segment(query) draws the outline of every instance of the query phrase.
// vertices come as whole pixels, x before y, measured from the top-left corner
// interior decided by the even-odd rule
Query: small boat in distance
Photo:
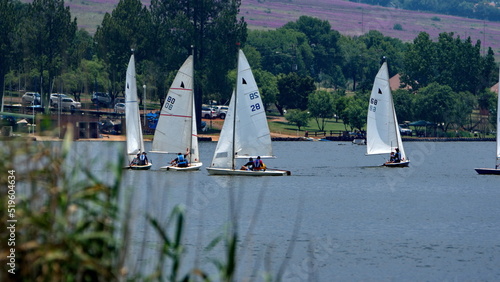
[[[180,167],[174,164],[160,167],[160,169],[182,171],[199,170],[202,165],[199,159],[198,144],[198,138],[196,126],[196,116],[194,107],[193,78],[193,56],[190,55],[178,71],[174,80],[168,92],[163,106],[161,110],[152,145],[152,152],[156,153],[187,154],[188,166],[184,167]]]
[[[383,166],[392,167],[408,167],[410,162],[407,158],[405,153],[394,106],[392,94],[390,89],[388,67],[387,63],[384,56],[382,64],[376,76],[370,97],[367,119],[367,131],[366,135],[367,155],[380,154],[389,154],[394,153],[400,155],[395,161],[391,156],[391,159],[383,164]]]
[[[238,50],[238,55],[237,78],[235,90],[233,91],[228,110],[214,155],[212,161],[211,166],[207,168],[210,175],[233,175],[256,176],[282,176],[291,174],[289,171],[273,169],[255,170],[240,170],[236,163],[236,159],[240,158],[244,159],[261,157],[262,158],[273,158],[271,139],[265,111],[259,90],[248,62],[242,50]]]
[[[149,170],[152,165],[151,161],[143,165],[133,163],[137,156],[137,154],[145,152],[139,109],[138,102],[136,78],[135,63],[134,54],[132,54],[130,58],[126,74],[125,99],[126,134],[127,154],[129,164],[127,168],[135,170]]]
[[[499,132],[500,128],[500,84],[497,93],[498,97],[497,98],[497,115],[496,120],[497,124],[496,133],[496,161],[495,168],[477,168],[475,169],[478,174],[487,174],[500,175],[500,144]],[[500,82],[500,73],[499,75],[499,84]]]

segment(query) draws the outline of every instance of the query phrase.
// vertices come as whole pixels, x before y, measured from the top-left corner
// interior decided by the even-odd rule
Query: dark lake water
[[[174,205],[182,204],[186,211],[186,231],[184,241],[187,248],[183,271],[197,267],[213,273],[215,268],[206,258],[223,258],[221,248],[208,253],[203,250],[213,238],[224,233],[229,222],[233,222],[239,236],[237,280],[263,281],[264,274],[281,275],[283,281],[496,281],[500,280],[500,176],[479,176],[473,169],[477,167],[494,167],[494,142],[405,142],[405,148],[411,161],[410,168],[387,168],[378,166],[384,162],[383,156],[364,156],[366,147],[342,142],[273,142],[274,150],[278,158],[265,161],[268,166],[289,170],[293,175],[284,177],[239,177],[209,176],[205,168],[198,172],[165,172],[156,169],[174,157],[149,154],[154,163],[152,171],[124,171],[122,194],[131,197],[131,239],[129,258],[129,272],[149,273],[154,269],[159,247],[158,236],[143,217],[147,213],[165,223]],[[95,172],[104,179],[112,178],[106,164],[124,147],[121,142],[75,142],[74,147],[79,159],[99,159]],[[200,154],[205,167],[209,164],[216,146],[216,142],[201,142]]]

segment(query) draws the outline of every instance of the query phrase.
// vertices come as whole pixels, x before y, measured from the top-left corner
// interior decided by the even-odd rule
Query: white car
[[[74,101],[72,98],[62,98],[59,100],[58,98],[53,105],[55,108],[59,108],[59,101],[61,104],[61,109],[72,110],[81,109],[81,103],[79,102]]]
[[[27,92],[22,96],[22,100],[23,104],[29,104],[40,105],[41,103],[41,97],[39,93],[35,92]]]
[[[114,111],[117,113],[124,113],[125,111],[125,103],[116,103],[114,107]]]
[[[214,106],[213,108],[216,112],[217,113],[217,117],[222,118],[220,119],[225,119],[228,110],[228,106],[221,106],[217,105],[219,106]]]
[[[55,107],[55,102],[56,104],[59,100],[60,99],[67,98],[69,97],[65,94],[53,93],[50,96],[50,105],[54,107]]]
[[[211,119],[217,117],[217,113],[213,108],[205,107],[207,106],[202,106],[202,118]]]

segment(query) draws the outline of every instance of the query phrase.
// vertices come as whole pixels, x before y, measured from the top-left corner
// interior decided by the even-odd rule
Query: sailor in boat
[[[248,162],[241,167],[240,169],[243,170],[254,170],[254,161],[252,157],[250,157]]]
[[[401,154],[399,150],[399,148],[395,148],[395,152],[391,152],[391,156],[389,162],[390,163],[400,163],[401,161]]]
[[[254,162],[253,166],[253,170],[261,170],[265,171],[266,167],[266,166],[262,161],[259,155],[256,160]]]
[[[138,165],[140,157],[141,154],[139,153],[137,153],[137,156],[133,159],[129,165],[129,166]]]
[[[144,152],[139,156],[139,160],[138,165],[145,165],[149,164],[148,157],[147,159],[147,154],[148,153]]]
[[[187,153],[186,156],[179,152],[176,158],[170,162],[173,165],[179,167],[188,167]]]

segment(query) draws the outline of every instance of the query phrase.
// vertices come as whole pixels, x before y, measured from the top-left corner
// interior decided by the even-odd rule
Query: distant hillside
[[[251,29],[272,29],[280,27],[290,21],[294,21],[303,14],[330,21],[333,29],[337,30],[343,34],[353,36],[362,34],[370,30],[377,30],[388,36],[399,38],[404,41],[412,41],[418,33],[424,31],[430,34],[432,38],[437,38],[438,34],[444,32],[453,32],[462,38],[471,37],[474,41],[481,40],[482,46],[492,47],[496,54],[500,56],[500,23],[443,15],[411,11],[356,3],[340,0],[242,0],[241,13]],[[101,22],[105,12],[111,12],[119,0],[73,0],[65,2],[73,14],[77,18],[79,26],[93,33]],[[142,0],[147,6],[151,0]]]

